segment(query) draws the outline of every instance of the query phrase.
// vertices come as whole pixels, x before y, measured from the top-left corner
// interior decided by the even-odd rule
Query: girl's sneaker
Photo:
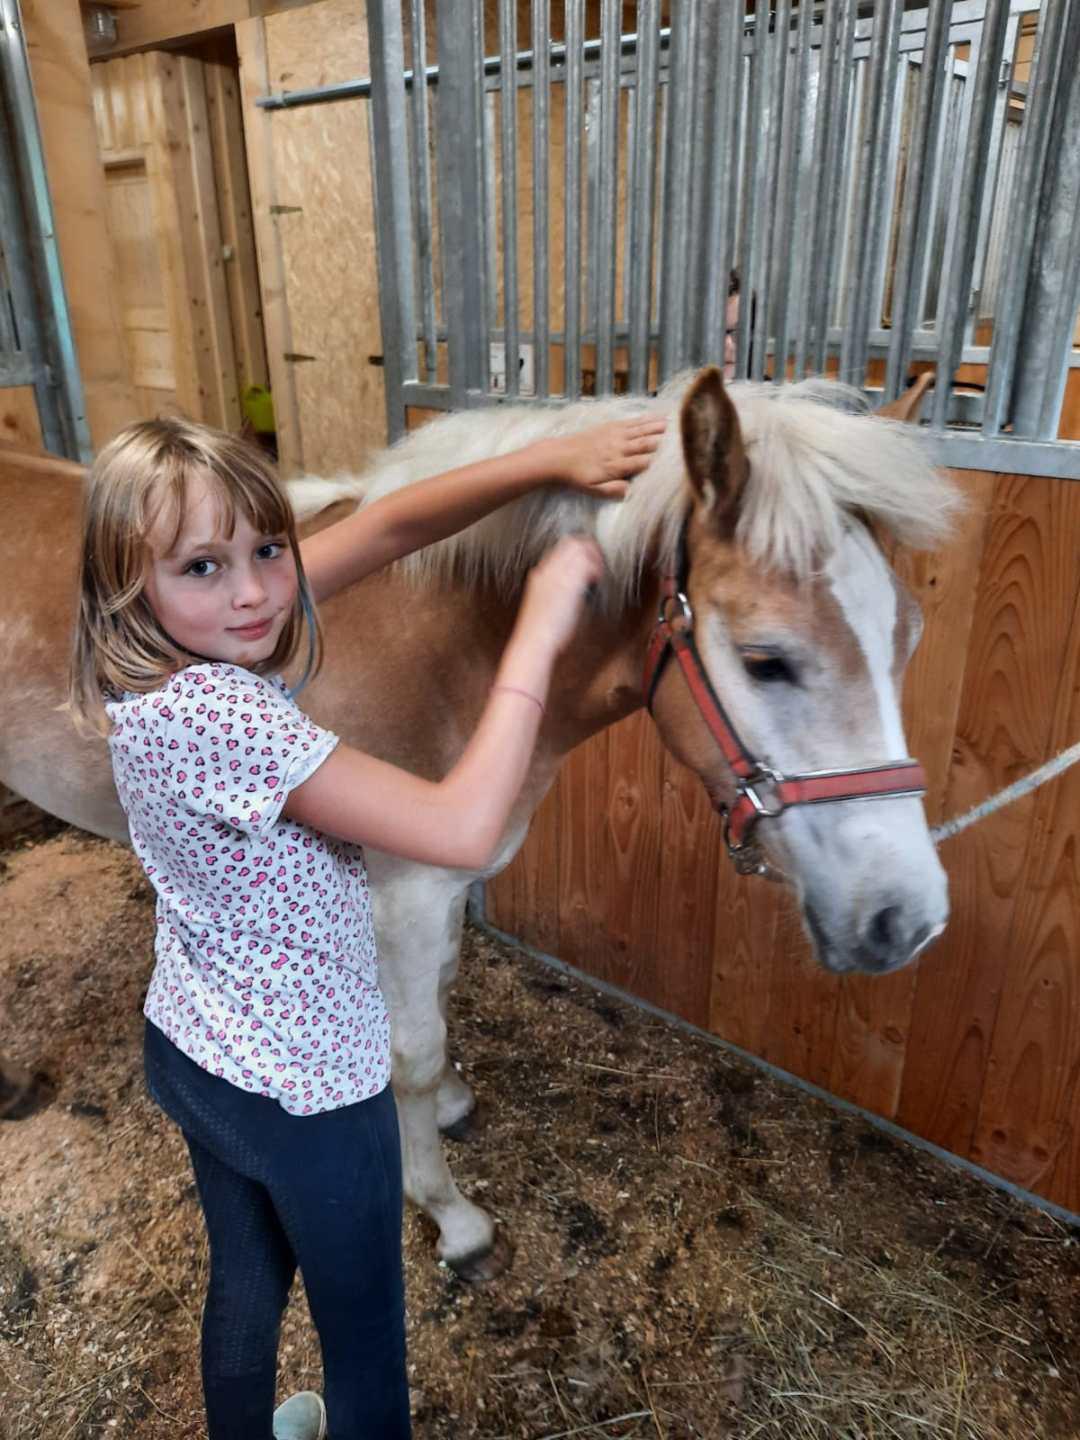
[[[275,1411],[273,1419],[273,1440],[326,1440],[326,1413],[322,1397],[314,1392],[306,1391],[297,1393],[281,1404]]]

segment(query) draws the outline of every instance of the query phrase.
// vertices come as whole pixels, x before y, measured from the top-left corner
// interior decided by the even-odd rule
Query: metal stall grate
[[[33,387],[43,443],[49,451],[87,462],[91,457],[90,438],[84,414],[82,388],[61,272],[30,75],[17,0],[0,0],[0,388]]]
[[[1080,476],[1080,447],[1054,443],[1067,373],[1080,364],[1074,338],[1080,290],[1077,230],[1080,171],[1080,0],[933,0],[917,11],[897,0],[761,5],[748,14],[745,0],[673,0],[664,25],[658,0],[638,0],[635,33],[622,35],[617,1],[485,5],[479,0],[435,7],[435,33],[425,32],[423,0],[403,7],[377,0],[368,5],[373,79],[325,92],[267,97],[268,106],[370,94],[390,434],[401,434],[408,405],[448,408],[648,389],[677,371],[722,356],[729,270],[742,280],[735,373],[760,380],[828,373],[892,399],[919,364],[951,378],[932,397],[932,426],[948,464]]]

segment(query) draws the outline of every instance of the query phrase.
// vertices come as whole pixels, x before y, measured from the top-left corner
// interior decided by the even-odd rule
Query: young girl
[[[655,450],[662,421],[601,426],[407,487],[299,544],[287,499],[263,457],[235,438],[171,418],[134,425],[102,450],[89,476],[72,684],[74,717],[108,735],[115,779],[136,851],[157,894],[156,962],[146,1002],[146,1067],[150,1094],[181,1128],[190,1151],[210,1244],[210,1280],[203,1321],[202,1368],[210,1440],[321,1440],[327,1426],[321,1398],[306,1392],[273,1411],[279,1321],[298,1265],[321,1342],[331,1440],[392,1440],[409,1434],[401,1247],[401,1171],[396,1116],[389,1088],[389,1022],[377,983],[375,947],[361,844],[448,867],[479,868],[493,855],[529,765],[554,661],[569,639],[602,561],[592,543],[565,539],[534,570],[476,734],[443,782],[429,783],[350,748],[302,715],[279,673],[305,652],[307,679],[319,662],[320,633],[312,604],[409,551],[446,537],[534,486],[560,481],[601,496],[619,496]]]

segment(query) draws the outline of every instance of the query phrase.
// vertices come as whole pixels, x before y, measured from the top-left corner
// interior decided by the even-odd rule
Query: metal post
[[[416,257],[419,276],[419,301],[422,319],[426,375],[429,382],[434,384],[437,373],[437,323],[435,293],[430,136],[427,86],[415,85],[411,88],[413,208],[416,240]],[[413,74],[423,73],[426,59],[425,10],[423,0],[411,0],[411,43]]]
[[[667,161],[663,200],[665,236],[661,295],[660,344],[660,380],[666,380],[686,362],[688,350],[687,342],[688,248],[693,130],[692,115],[692,84],[697,52],[698,0],[682,0],[672,15],[672,37],[669,63]]]
[[[804,269],[796,257],[794,237],[801,148],[803,139],[803,101],[810,48],[812,7],[808,0],[800,0],[796,43],[797,59],[788,116],[788,139],[778,201],[779,217],[775,259],[777,283],[774,365],[774,378],[781,382],[786,378],[791,320],[792,277],[797,268]]]
[[[932,178],[932,167],[943,110],[946,47],[948,40],[948,10],[952,0],[929,0],[915,125],[908,153],[908,166],[897,258],[893,278],[892,323],[884,395],[887,402],[896,399],[905,384],[910,363],[913,331],[917,318],[918,287],[915,279],[922,274],[932,218],[928,200]]]
[[[1039,209],[1034,201],[1041,188],[1052,132],[1051,123],[1060,90],[1064,56],[1063,25],[1071,7],[1071,0],[1052,6],[1042,11],[1031,62],[1027,100],[1021,131],[1014,192],[1021,202],[1008,231],[1004,281],[997,296],[983,426],[985,434],[997,435],[1006,419],[1017,359],[1017,349]]]
[[[1061,84],[1049,129],[1057,142],[1049,158],[1038,204],[1038,215],[1028,287],[1021,327],[1014,393],[1013,431],[1016,435],[1052,439],[1056,434],[1068,368],[1069,353],[1080,304],[1080,163],[1080,4],[1073,0],[1061,50]]]
[[[502,243],[505,392],[508,398],[517,398],[520,387],[520,367],[517,254],[517,91],[515,58],[517,49],[516,20],[516,0],[499,0],[499,15],[501,71],[500,76],[500,149],[502,188]]]
[[[367,13],[370,54],[375,78],[372,93],[371,127],[380,304],[388,433],[391,442],[403,435],[405,428],[404,382],[416,378],[417,366],[414,275],[413,271],[409,179],[396,158],[409,152],[404,84],[404,44],[400,7],[391,0],[372,0]]]
[[[630,389],[636,393],[644,392],[648,383],[652,281],[656,153],[656,128],[659,63],[658,23],[659,17],[658,0],[639,0],[638,15],[639,50],[636,89],[637,96],[633,153],[627,160],[633,167],[631,194],[633,221],[625,264],[630,274],[630,300],[628,316],[630,333]]]
[[[565,116],[564,242],[565,247],[564,344],[565,394],[575,398],[581,391],[580,301],[581,267],[581,176],[583,0],[565,0],[566,45]]]
[[[732,0],[724,9],[723,21],[718,34],[719,63],[713,112],[714,144],[710,189],[707,253],[708,286],[705,305],[704,358],[723,365],[729,278],[734,259],[739,157],[739,101],[742,75],[745,16],[745,0]]]
[[[854,38],[857,6],[855,0],[842,0],[843,6],[839,23],[835,63],[837,67],[825,154],[825,167],[819,187],[825,202],[815,241],[814,265],[812,274],[811,329],[813,341],[810,347],[811,370],[824,374],[828,351],[828,335],[832,314],[834,260],[840,218],[838,201],[854,62]],[[823,51],[822,64],[833,64],[832,53]]]
[[[1009,10],[1008,0],[987,0],[963,168],[959,179],[955,242],[947,275],[944,312],[938,320],[939,350],[933,405],[933,426],[941,429],[946,422],[953,375],[959,362],[964,338],[964,324],[970,301],[971,277],[977,233],[977,208],[985,177],[992,118],[992,91],[997,83]]]
[[[477,0],[469,0],[463,5],[437,7],[439,68],[437,141],[439,168],[439,201],[444,279],[444,310],[448,340],[450,387],[455,408],[465,407],[468,392],[487,391],[489,371],[484,225],[486,212],[483,133],[480,116],[482,97],[482,13]],[[388,0],[381,0],[379,8],[394,8]]]
[[[595,262],[594,277],[596,301],[596,396],[610,395],[613,388],[613,335],[615,315],[616,255],[616,222],[618,175],[618,133],[620,98],[619,78],[621,6],[614,0],[601,0],[601,36],[599,122]]]
[[[887,137],[893,91],[887,67],[894,63],[898,50],[902,0],[890,0],[884,17],[879,9],[875,15],[856,181],[853,248],[846,275],[845,333],[842,345],[839,379],[861,386],[865,378],[873,257],[884,198],[883,137]]]
[[[549,370],[549,132],[550,75],[549,56],[550,0],[533,0],[532,15],[533,85],[532,90],[533,152],[533,223],[534,351],[533,356],[536,396],[545,398],[550,393]]]

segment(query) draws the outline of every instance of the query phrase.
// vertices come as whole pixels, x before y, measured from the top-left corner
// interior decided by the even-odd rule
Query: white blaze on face
[[[895,684],[895,642],[898,614],[898,596],[881,555],[869,534],[859,526],[840,547],[830,570],[830,586],[865,660],[875,701],[883,750],[881,762],[902,759],[907,753]],[[850,763],[859,763],[861,757],[854,757]]]

